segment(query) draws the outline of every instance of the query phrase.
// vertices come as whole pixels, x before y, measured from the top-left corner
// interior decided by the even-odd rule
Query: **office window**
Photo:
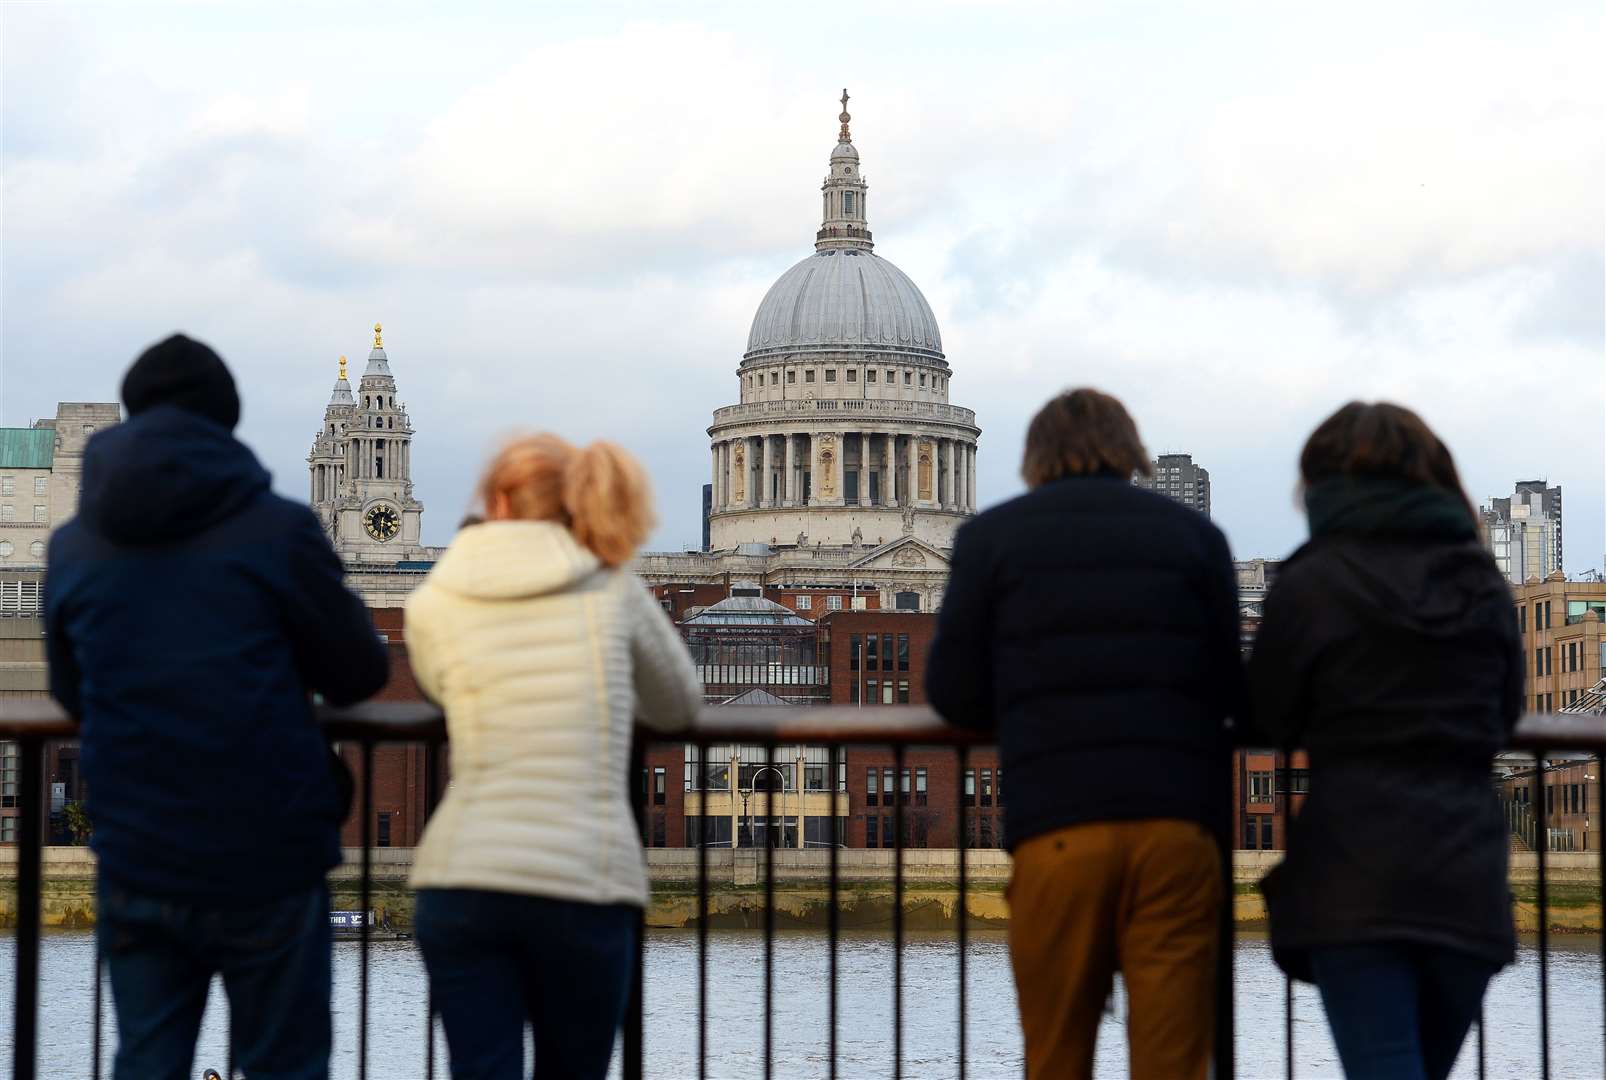
[[[1526,605],[1523,605],[1518,608],[1519,620],[1519,632],[1525,634],[1527,629],[1526,611],[1527,611]]]
[[[883,681],[882,688],[882,704],[892,704],[894,700],[894,687],[893,680],[889,679]]]
[[[48,493],[48,478],[44,476],[39,476],[34,478],[33,489],[35,495],[44,495]]]
[[[901,679],[898,683],[897,699],[899,704],[906,704],[910,703],[910,695],[909,682]]]
[[[911,770],[907,767],[902,769],[900,779],[900,801],[906,805],[910,802],[911,790]]]
[[[14,816],[0,817],[0,843],[16,843],[18,838],[18,818]]]
[[[377,814],[376,847],[391,847],[391,812],[380,812]]]
[[[859,683],[856,678],[850,682],[850,704],[859,704],[861,699]]]
[[[979,820],[979,847],[990,848],[994,846],[993,837],[993,820],[991,815],[980,815]]]
[[[656,812],[652,816],[652,827],[651,846],[661,848],[666,846],[666,813]]]
[[[995,794],[996,804],[1000,807],[1004,807],[1004,798],[1002,784],[1002,770],[1000,767],[995,774]]]
[[[975,806],[975,769],[966,769],[964,773],[964,792],[962,802],[963,806]]]
[[[851,382],[857,382],[857,369],[848,369],[846,373],[846,381]]]
[[[980,805],[986,807],[993,805],[992,772],[991,768],[982,768],[981,773],[981,798]]]
[[[815,382],[815,369],[805,369],[804,375],[805,375],[805,383],[811,383]]]
[[[812,597],[806,594],[796,596],[796,608],[799,610],[811,610],[812,606]]]
[[[898,671],[907,673],[910,669],[909,634],[898,634],[897,639],[897,649]]]
[[[868,679],[865,683],[864,703],[869,704],[874,704],[878,702],[878,680],[874,679]]]
[[[826,778],[827,766],[823,764],[806,764],[804,769],[805,785],[805,791],[824,791],[826,787]]]
[[[1260,815],[1261,837],[1261,850],[1269,850],[1273,849],[1273,817],[1269,815]]]
[[[927,777],[927,768],[918,766],[915,771],[915,805],[920,806],[928,805]]]
[[[841,610],[843,605],[843,599],[841,595],[837,594],[831,594],[826,597],[826,609],[832,611]]]
[[[892,816],[883,814],[881,827],[883,847],[894,847],[896,839],[894,828],[894,820]]]
[[[837,381],[836,377],[837,373],[836,369],[826,369],[824,372],[824,381],[828,383],[833,383]]]
[[[666,771],[664,767],[654,767],[653,775],[652,801],[654,805],[666,805]]]
[[[1570,642],[1568,645],[1569,659],[1568,657],[1569,670],[1576,671],[1579,669],[1579,651],[1577,642]]]
[[[1546,629],[1551,628],[1551,602],[1547,599],[1544,603],[1544,625]]]
[[[889,368],[886,372],[886,385],[893,385],[896,380],[896,371]]]
[[[1542,647],[1535,647],[1535,658],[1534,673],[1536,677],[1543,675],[1543,655],[1544,651]]]
[[[1554,712],[1554,692],[1546,692],[1546,712]]]
[[[1548,676],[1553,674],[1553,646],[1545,646],[1545,674]]]
[[[36,504],[33,509],[33,519],[34,523],[48,523],[48,506]]]
[[[911,846],[923,849],[928,847],[929,841],[929,823],[927,815],[922,814],[913,816],[913,837]]]
[[[0,807],[10,808],[17,806],[20,762],[20,750],[18,744],[0,742]]]
[[[4,476],[0,478],[0,496],[10,497],[15,495],[15,476]]]
[[[1244,818],[1243,848],[1251,850],[1255,850],[1258,846],[1258,828],[1255,816],[1251,815]]]
[[[15,522],[15,507],[10,504],[6,504],[0,507],[0,522]]]
[[[866,383],[875,383],[877,380],[877,371],[874,369],[867,369],[865,379]]]
[[[879,847],[878,838],[878,815],[868,813],[865,817],[866,831],[866,848],[875,848]]]
[[[871,634],[866,637],[866,649],[865,664],[866,670],[874,671],[878,670],[879,640],[877,635]]]
[[[866,806],[877,806],[878,780],[878,772],[876,768],[872,767],[867,769]]]
[[[1248,774],[1249,786],[1249,800],[1255,802],[1273,802],[1273,773],[1269,771],[1257,771]]]
[[[849,670],[855,672],[860,670],[860,653],[862,645],[862,640],[860,635],[855,634],[850,636],[850,661]]]
[[[894,769],[885,767],[882,771],[882,806],[894,806]]]

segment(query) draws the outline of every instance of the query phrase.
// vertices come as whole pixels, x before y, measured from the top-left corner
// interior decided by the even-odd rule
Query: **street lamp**
[[[743,802],[743,815],[747,820],[750,838],[753,834],[753,824],[752,817],[749,807],[749,801],[756,790],[756,781],[758,777],[767,771],[774,771],[781,780],[782,802],[782,812],[781,817],[783,822],[782,835],[784,841],[784,820],[785,816],[784,789],[785,773],[777,766],[770,764],[766,764],[755,771],[750,780],[749,786],[743,791],[738,783],[738,789],[741,793]],[[770,824],[766,824],[767,842],[770,847],[776,846],[769,839]]]

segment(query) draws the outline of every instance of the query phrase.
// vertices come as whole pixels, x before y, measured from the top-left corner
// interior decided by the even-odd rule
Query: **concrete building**
[[[1163,494],[1206,515],[1210,516],[1210,479],[1208,470],[1194,463],[1191,454],[1163,454],[1152,462],[1154,473],[1153,477],[1134,476],[1133,483],[1137,486]]]
[[[45,567],[49,534],[76,513],[81,480],[83,451],[91,434],[121,421],[121,407],[115,403],[60,402],[55,417],[36,421],[29,428],[0,428],[0,577],[15,569]],[[5,612],[4,597],[0,595],[0,615]]]
[[[1548,578],[1552,573],[1563,570],[1562,491],[1560,486],[1550,487],[1543,480],[1517,481],[1513,495],[1505,498],[1492,498],[1479,509],[1480,532],[1503,575],[1515,585]]]
[[[822,187],[822,218],[813,253],[782,274],[759,304],[739,366],[739,402],[716,410],[710,428],[712,478],[706,554],[644,554],[635,568],[653,584],[710,583],[737,577],[784,585],[874,589],[882,606],[932,610],[940,602],[954,531],[977,508],[976,457],[979,432],[973,411],[949,403],[951,372],[935,317],[919,289],[900,269],[875,252],[867,222],[867,187],[850,133],[845,92],[839,134]]]
[[[1523,641],[1523,653],[1527,677],[1525,708],[1535,712],[1555,712],[1575,704],[1606,675],[1606,583],[1569,581],[1559,571],[1542,580],[1514,587],[1515,615]]]

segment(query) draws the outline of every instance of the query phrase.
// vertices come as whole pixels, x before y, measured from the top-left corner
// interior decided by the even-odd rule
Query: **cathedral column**
[[[710,504],[711,512],[717,512],[720,506],[719,501],[720,496],[719,473],[719,456],[718,443],[711,443],[711,481]]]
[[[819,505],[819,493],[817,479],[814,475],[814,466],[817,460],[818,446],[817,434],[811,431],[807,433],[808,445],[808,454],[804,469],[804,475],[808,480],[808,497],[806,502],[810,507]]]
[[[844,431],[836,432],[837,440],[837,450],[834,463],[834,476],[836,492],[836,501],[838,505],[847,506],[845,490],[845,464],[848,433]]]
[[[860,439],[858,502],[858,506],[865,507],[870,506],[870,445],[871,437],[868,432],[860,432]]]
[[[794,445],[796,436],[789,432],[781,437],[784,441],[782,491],[782,505],[788,507],[795,506],[797,502]]]
[[[770,495],[770,436],[759,436],[759,446],[757,457],[759,473],[758,507],[763,508],[769,508],[771,504]]]
[[[967,509],[974,512],[977,507],[976,466],[976,447],[972,444],[966,444],[966,469]]]
[[[896,507],[898,503],[896,492],[896,435],[888,433],[883,435],[883,468],[881,478],[882,505],[888,507]]]
[[[947,480],[947,490],[945,494],[945,508],[957,511],[962,506],[958,488],[958,482],[961,474],[958,460],[962,445],[955,439],[944,440],[947,451],[947,460],[945,473]]]
[[[906,483],[907,505],[912,506],[918,505],[918,473],[917,469],[918,449],[918,437],[912,434],[907,436]]]

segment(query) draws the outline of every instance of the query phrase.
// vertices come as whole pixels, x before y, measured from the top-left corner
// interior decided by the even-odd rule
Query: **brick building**
[[[1522,638],[1526,676],[1525,708],[1535,712],[1555,712],[1572,705],[1606,674],[1606,582],[1568,581],[1559,571],[1542,580],[1514,587],[1515,615]]]

